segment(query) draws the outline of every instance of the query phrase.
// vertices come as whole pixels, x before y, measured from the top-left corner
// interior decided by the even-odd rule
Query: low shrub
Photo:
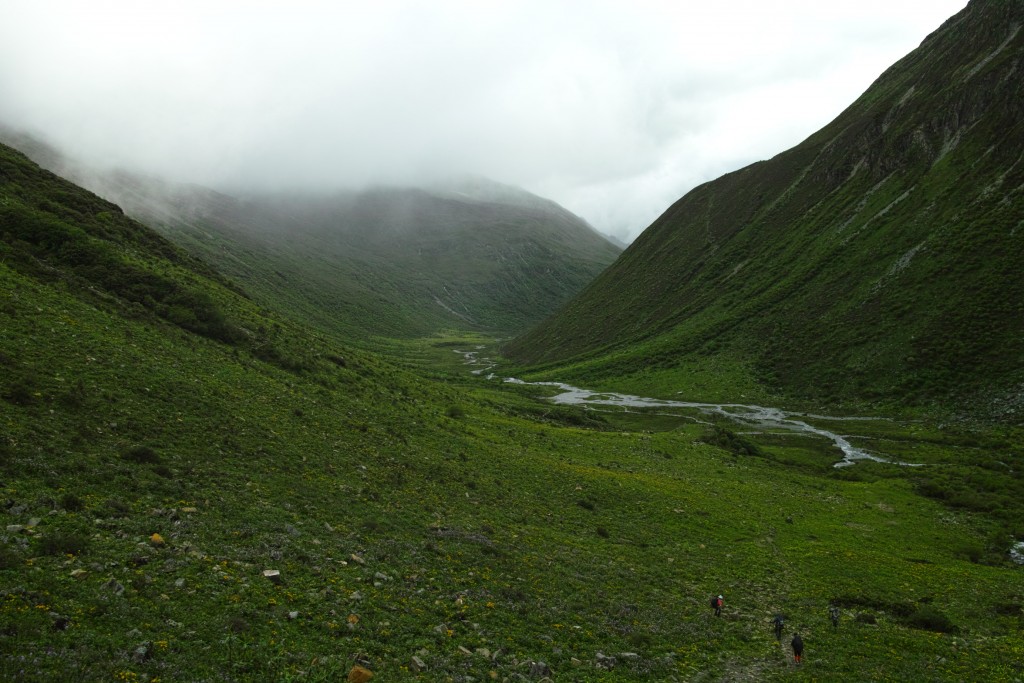
[[[20,566],[22,562],[22,558],[16,551],[5,545],[0,545],[0,570],[12,569]]]
[[[159,454],[151,448],[147,446],[135,446],[124,452],[121,456],[123,460],[140,464],[159,464],[161,461]]]
[[[38,550],[40,554],[53,556],[60,555],[80,555],[87,552],[90,542],[88,536],[70,532],[57,531],[41,538],[38,543]]]
[[[957,633],[959,629],[947,616],[936,608],[930,605],[923,605],[905,619],[908,626],[915,628],[943,633]]]
[[[83,510],[85,506],[83,501],[76,495],[72,493],[66,493],[61,496],[59,503],[60,507],[69,512],[75,512]]]
[[[764,457],[764,453],[757,445],[727,429],[715,425],[708,428],[701,437],[700,441],[723,449],[735,455]]]

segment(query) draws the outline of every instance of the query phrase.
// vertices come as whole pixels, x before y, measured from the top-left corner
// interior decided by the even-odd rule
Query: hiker
[[[721,611],[723,603],[723,595],[718,595],[717,597],[713,597],[710,604],[714,611],[714,616],[721,616]]]
[[[783,629],[784,621],[782,615],[776,614],[773,620],[774,631],[776,639],[781,641],[781,637]]]
[[[829,606],[829,616],[832,624],[834,628],[838,628],[840,617],[840,608],[834,604]]]
[[[797,632],[792,639],[791,644],[793,650],[795,663],[800,665],[802,658],[802,656],[804,645],[801,637]]]

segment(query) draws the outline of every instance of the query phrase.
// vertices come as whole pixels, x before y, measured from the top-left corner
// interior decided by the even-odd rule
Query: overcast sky
[[[630,241],[674,201],[696,185],[793,146],[839,114],[887,67],[918,45],[925,36],[966,5],[966,0],[641,0],[560,2],[556,0],[295,1],[90,1],[0,0],[0,121],[28,130],[95,165],[124,167],[221,188],[346,187],[472,173],[519,186],[557,201],[605,232]]]

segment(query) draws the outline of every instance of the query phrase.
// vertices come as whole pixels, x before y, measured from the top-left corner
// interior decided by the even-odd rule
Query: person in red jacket
[[[717,595],[719,596],[711,598],[711,606],[714,610],[714,615],[721,617],[721,611],[724,599],[722,595]]]

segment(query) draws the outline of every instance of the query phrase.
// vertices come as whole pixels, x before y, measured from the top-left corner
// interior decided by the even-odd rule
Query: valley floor
[[[358,664],[383,681],[563,680],[570,681],[831,679],[836,680],[1013,680],[1021,678],[1021,569],[991,551],[989,541],[1005,529],[998,513],[950,507],[920,494],[922,484],[904,468],[867,461],[837,471],[829,443],[793,434],[745,434],[726,423],[702,424],[679,416],[590,412],[537,399],[534,389],[472,376],[453,352],[463,338],[405,346],[394,367],[354,353],[337,369],[306,376],[240,357],[214,342],[171,340],[131,321],[116,321],[87,306],[71,307],[36,291],[33,316],[16,301],[9,306],[0,350],[26,382],[26,393],[7,391],[0,405],[4,529],[0,557],[0,675],[7,680],[237,681],[340,680]],[[950,444],[923,430],[918,441],[903,444],[917,459],[938,462],[967,444]],[[803,664],[795,665],[788,641],[798,630],[806,644]],[[707,601],[719,593],[726,599],[721,616],[714,616]],[[83,340],[77,331],[87,324],[109,336]],[[781,644],[770,621],[778,613],[787,621]],[[46,351],[28,342],[38,332],[52,341]],[[830,604],[841,609],[838,629],[828,621]]]

